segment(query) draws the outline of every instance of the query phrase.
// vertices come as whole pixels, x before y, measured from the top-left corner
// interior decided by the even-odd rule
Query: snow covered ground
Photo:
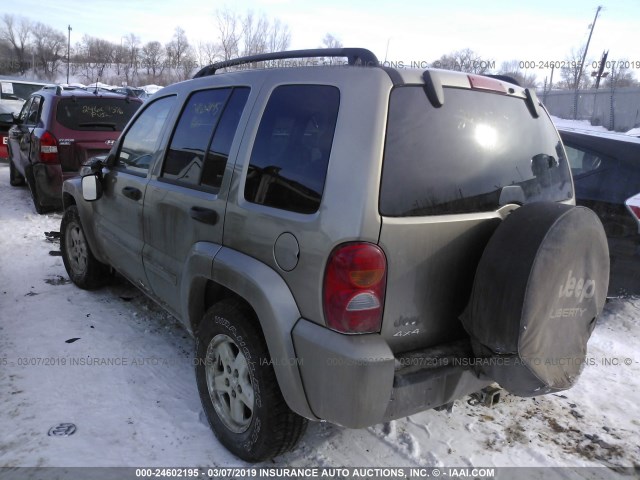
[[[239,466],[243,463],[226,451],[214,438],[201,412],[192,366],[193,341],[174,319],[145,298],[137,289],[122,281],[95,292],[82,291],[69,282],[61,257],[49,255],[60,246],[47,240],[43,232],[58,231],[61,214],[36,215],[27,188],[9,187],[7,164],[0,162],[0,409],[0,466]],[[457,401],[451,413],[430,411],[366,429],[350,430],[324,423],[312,423],[297,448],[267,465],[300,467],[347,466],[470,466],[605,467],[598,471],[613,475],[618,467],[640,466],[640,299],[629,298],[610,301],[590,341],[589,362],[577,386],[561,394],[528,399],[504,396],[504,402],[493,408],[469,405],[465,399]],[[77,433],[68,437],[47,436],[48,429],[64,421],[77,425]],[[579,478],[581,474],[567,473],[565,478]]]

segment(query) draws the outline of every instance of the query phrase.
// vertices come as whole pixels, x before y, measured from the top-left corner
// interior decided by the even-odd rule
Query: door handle
[[[197,206],[193,206],[190,210],[190,216],[197,221],[209,224],[214,225],[218,222],[219,216],[217,212],[211,209],[201,207]]]
[[[127,186],[122,189],[122,191],[123,195],[127,197],[136,201],[140,200],[142,196],[142,192],[138,189],[134,187]]]

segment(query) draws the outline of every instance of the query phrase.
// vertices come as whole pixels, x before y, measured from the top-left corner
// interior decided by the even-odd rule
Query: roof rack
[[[63,91],[68,90],[75,90],[82,89],[81,87],[73,86],[68,86],[68,85],[65,87],[61,85],[51,84],[47,84],[49,85],[45,85],[40,89],[45,90],[55,90],[55,94],[58,96],[62,94]]]
[[[247,56],[215,63],[203,68],[195,74],[193,78],[198,78],[213,75],[220,69],[235,66],[263,61],[299,58],[340,57],[348,57],[348,65],[370,66],[372,67],[379,66],[379,62],[376,56],[369,50],[362,48],[330,48],[328,49],[313,49],[297,50],[276,52]]]

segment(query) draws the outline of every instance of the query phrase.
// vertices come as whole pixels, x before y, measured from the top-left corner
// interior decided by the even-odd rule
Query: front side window
[[[217,192],[221,185],[230,150],[250,89],[243,87],[198,91],[189,98],[178,122],[170,144],[161,175],[163,179],[195,186],[202,186]]]
[[[158,148],[160,141],[160,134],[173,105],[176,97],[163,97],[148,105],[142,113],[138,116],[125,135],[118,153],[115,166],[130,172],[146,175],[154,154]]]
[[[21,123],[25,123],[31,106],[34,100],[32,96],[25,104],[24,104],[18,116],[18,118]]]
[[[25,123],[29,125],[33,125],[37,123],[38,119],[39,119],[40,107],[42,103],[42,97],[38,96],[34,96],[28,112],[27,117]]]
[[[212,135],[217,125],[230,93],[230,88],[200,91],[191,95],[181,115],[171,141],[162,173],[163,178],[195,185],[199,184],[205,155]]]
[[[318,210],[324,189],[325,179],[336,125],[339,106],[339,91],[336,87],[323,85],[289,85],[278,87],[273,91],[265,109],[256,137],[251,156],[245,186],[245,198],[250,202],[290,211],[309,214]]]

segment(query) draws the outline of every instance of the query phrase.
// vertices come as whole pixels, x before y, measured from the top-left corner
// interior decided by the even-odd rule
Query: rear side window
[[[141,105],[138,101],[132,102],[125,99],[98,97],[71,97],[61,99],[58,103],[56,113],[56,120],[65,127],[73,130],[88,131],[122,131],[129,120]]]
[[[535,201],[559,201],[569,199],[573,195],[569,169],[560,140],[550,120],[544,115],[533,119],[523,99],[464,89],[444,88],[444,106],[434,109],[421,86],[408,86],[394,89],[391,93],[380,198],[380,214],[388,216],[417,216],[492,211],[507,203],[527,203]]]
[[[323,85],[289,85],[277,87],[270,96],[261,121],[252,152],[245,187],[245,198],[250,202],[296,212],[309,214],[317,211],[322,197],[329,158],[337,119],[339,104],[339,91],[336,87]]]
[[[163,179],[193,185],[202,185],[216,190],[220,188],[233,139],[249,93],[249,88],[224,88],[196,92],[189,98],[176,127],[165,162],[162,174]]]

